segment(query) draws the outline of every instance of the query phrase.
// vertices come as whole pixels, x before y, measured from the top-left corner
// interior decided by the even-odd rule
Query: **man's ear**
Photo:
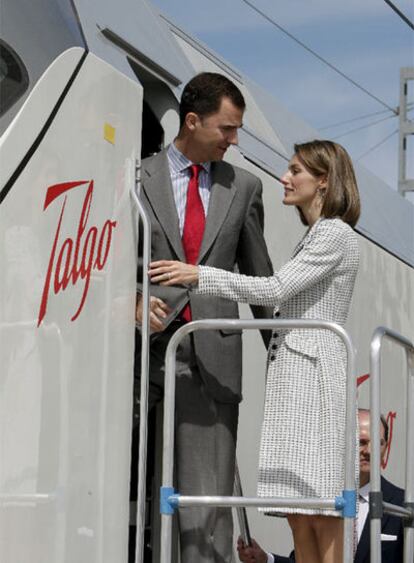
[[[197,114],[193,112],[188,112],[185,118],[185,124],[187,128],[191,131],[194,131],[199,121],[199,118]]]

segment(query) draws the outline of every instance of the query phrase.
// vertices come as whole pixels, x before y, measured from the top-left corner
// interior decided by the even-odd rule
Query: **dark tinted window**
[[[21,97],[28,87],[29,81],[28,73],[22,61],[15,51],[8,45],[4,41],[0,40],[0,117]]]

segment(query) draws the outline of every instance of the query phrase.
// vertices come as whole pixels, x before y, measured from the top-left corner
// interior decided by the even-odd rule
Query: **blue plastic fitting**
[[[176,508],[178,508],[178,503],[179,495],[175,493],[174,487],[160,487],[160,514],[166,514],[171,515],[175,513]]]
[[[342,514],[344,518],[355,518],[357,513],[356,511],[357,503],[357,490],[344,490],[342,497],[336,497],[335,503],[337,507],[337,500],[340,500],[339,504],[342,504],[342,506],[338,506],[337,510],[342,510]]]

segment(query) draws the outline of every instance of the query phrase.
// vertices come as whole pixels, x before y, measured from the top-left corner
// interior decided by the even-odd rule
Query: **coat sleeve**
[[[262,197],[262,182],[257,178],[249,204],[243,227],[240,234],[236,257],[238,268],[240,273],[248,276],[270,276],[273,272],[273,268],[264,237],[264,213]],[[251,308],[255,318],[272,318],[273,308],[253,304]],[[262,331],[262,335],[267,345],[271,335],[271,331]]]
[[[282,556],[275,554],[273,554],[274,559],[274,563],[295,563],[295,558],[293,550],[289,557]]]
[[[200,294],[214,295],[235,301],[266,306],[277,306],[317,283],[330,273],[341,261],[346,247],[346,239],[350,234],[349,228],[341,220],[322,220],[316,227],[314,235],[298,254],[270,277],[256,277],[233,273],[211,267],[199,266],[199,282],[197,290]]]

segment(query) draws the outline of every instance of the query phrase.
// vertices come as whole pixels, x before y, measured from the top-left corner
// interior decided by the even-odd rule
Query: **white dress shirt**
[[[182,237],[184,225],[188,185],[190,178],[190,167],[193,163],[177,149],[174,143],[171,143],[167,150],[167,154],[174,199],[176,206],[179,222],[180,233]],[[211,162],[201,163],[202,169],[199,175],[199,191],[203,206],[205,215],[207,216],[211,187]]]
[[[370,484],[369,482],[359,489],[359,507],[357,520],[358,542],[359,542],[361,537],[364,526],[368,515],[369,509],[369,502]]]

